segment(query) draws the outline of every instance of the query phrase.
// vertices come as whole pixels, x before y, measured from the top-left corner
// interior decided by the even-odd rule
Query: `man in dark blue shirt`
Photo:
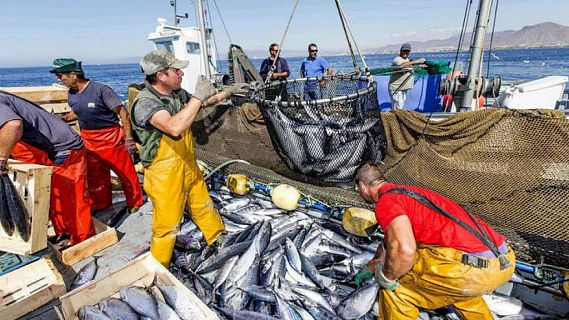
[[[316,44],[312,43],[308,47],[308,57],[306,57],[302,60],[300,70],[300,76],[303,78],[321,78],[325,75],[332,75],[333,69],[325,59],[317,56],[318,48]],[[316,100],[322,98],[321,85],[322,85],[321,81],[314,79],[310,80],[306,80],[304,87],[304,100]]]
[[[261,77],[266,81],[267,77],[269,77],[269,81],[282,81],[286,80],[290,73],[287,61],[283,57],[277,56],[280,52],[278,44],[274,43],[270,45],[269,50],[270,56],[261,63],[260,73]],[[279,85],[273,90],[268,90],[266,94],[266,99],[273,100],[280,96],[281,101],[288,101],[287,87],[285,83]]]
[[[50,211],[50,218],[57,235],[68,235],[72,245],[85,240],[95,234],[87,195],[86,158],[82,140],[76,132],[67,124],[33,103],[9,93],[0,91],[0,174],[7,174],[7,159],[11,155],[16,159],[24,162],[52,166],[53,170],[51,182]]]
[[[61,58],[54,61],[54,67],[50,72],[55,74],[62,83],[69,88],[68,102],[73,111],[63,117],[64,121],[73,121],[78,119],[81,130],[81,134],[87,151],[89,190],[92,210],[103,210],[112,204],[112,194],[110,170],[114,171],[120,179],[126,197],[127,205],[134,212],[143,202],[142,190],[131,157],[136,151],[136,145],[132,137],[131,125],[128,113],[121,100],[113,90],[106,85],[86,79],[80,62],[69,58]],[[119,123],[119,116],[123,127]]]

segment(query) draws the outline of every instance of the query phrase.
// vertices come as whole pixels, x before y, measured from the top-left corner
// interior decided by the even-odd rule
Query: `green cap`
[[[80,73],[84,73],[83,68],[82,70],[81,62],[71,58],[58,58],[53,61],[53,69],[48,72],[52,73],[57,74],[73,72]]]
[[[140,64],[143,70],[146,75],[151,75],[155,74],[160,71],[164,70],[170,67],[172,68],[183,69],[189,66],[189,61],[176,59],[171,53],[164,51],[159,50],[155,50],[148,53],[141,59]]]

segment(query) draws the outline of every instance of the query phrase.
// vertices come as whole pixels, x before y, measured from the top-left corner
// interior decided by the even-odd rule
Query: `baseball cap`
[[[411,47],[410,43],[405,43],[401,46],[400,51],[411,51]]]
[[[52,73],[57,74],[73,72],[81,73],[85,73],[84,72],[82,68],[81,62],[71,58],[58,58],[53,61],[53,69],[48,72]]]
[[[157,50],[153,50],[148,53],[141,59],[140,64],[143,70],[146,75],[151,75],[155,74],[160,71],[164,70],[170,67],[172,68],[183,69],[189,66],[189,61],[176,59],[171,53],[165,51]]]

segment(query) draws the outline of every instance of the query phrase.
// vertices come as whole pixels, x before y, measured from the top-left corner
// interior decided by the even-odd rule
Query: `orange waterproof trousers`
[[[473,320],[483,319],[493,320],[491,313],[482,296],[491,292],[510,279],[515,269],[515,254],[508,246],[507,258],[512,266],[500,271],[500,264],[497,258],[488,259],[488,268],[480,268],[462,263],[461,258],[464,252],[451,248],[425,246],[417,249],[417,256],[413,269],[405,274],[399,280],[401,285],[393,291],[380,290],[379,299],[380,319],[417,319],[419,312],[418,307],[429,309],[436,309],[452,304],[466,319]]]
[[[114,171],[120,179],[126,199],[127,205],[130,208],[141,206],[143,202],[143,197],[142,190],[130,155],[126,149],[125,144],[124,133],[119,124],[108,128],[92,130],[81,129],[81,134],[87,154],[87,164],[89,193],[91,204],[91,209],[96,210],[100,210],[109,207],[112,203],[112,194],[110,170]]]
[[[50,211],[50,217],[56,234],[68,234],[70,237],[70,244],[73,245],[81,242],[94,235],[95,233],[90,210],[86,176],[87,172],[85,153],[84,149],[76,150],[69,150],[70,153],[66,160],[60,165],[53,163],[48,157],[47,153],[26,143],[19,141],[12,151],[12,156],[17,160],[29,163],[52,166],[53,170],[51,182]]]

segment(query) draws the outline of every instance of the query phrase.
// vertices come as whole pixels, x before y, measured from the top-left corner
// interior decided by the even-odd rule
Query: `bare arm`
[[[20,120],[10,120],[0,127],[0,158],[7,159],[10,155],[12,150],[17,142],[21,139],[23,132],[23,122]]]
[[[125,139],[132,139],[132,129],[129,114],[125,107],[122,105],[120,105],[115,108],[112,110],[116,113],[117,113],[121,121],[121,122],[125,136]]]
[[[410,220],[406,215],[401,215],[392,220],[387,229],[388,238],[386,245],[386,257],[383,269],[383,274],[389,279],[394,280],[411,270],[415,262],[416,248],[416,244]]]
[[[424,63],[426,60],[424,58],[420,58],[420,59],[409,61],[404,63],[399,66],[403,68],[414,66],[412,65]]]
[[[71,111],[67,113],[66,113],[61,119],[65,121],[66,122],[70,122],[78,120],[78,116],[72,111]]]
[[[191,126],[195,118],[201,107],[202,103],[199,99],[192,97],[186,104],[182,110],[173,116],[171,116],[169,112],[165,110],[157,111],[150,119],[151,126],[153,126],[167,135],[173,138],[179,138],[183,132]],[[228,95],[224,92],[220,92],[206,100],[205,105],[213,105],[225,99]]]

